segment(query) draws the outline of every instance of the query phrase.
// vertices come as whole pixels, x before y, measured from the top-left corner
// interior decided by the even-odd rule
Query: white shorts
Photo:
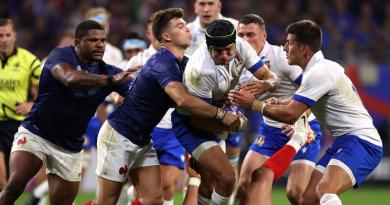
[[[128,176],[129,170],[141,167],[154,166],[158,166],[159,164],[158,158],[155,150],[152,145],[152,141],[148,144],[142,147],[139,146],[133,143],[128,139],[120,134],[111,127],[107,120],[102,126],[98,135],[97,144],[98,159],[97,163],[96,174],[101,177],[107,179],[114,181],[121,182],[125,182]]]
[[[46,174],[54,174],[68,181],[81,181],[82,163],[82,155],[83,151],[77,153],[71,152],[56,145],[32,133],[28,130],[21,126],[20,126],[15,136],[12,147],[11,153],[18,151],[25,151],[33,154],[42,160],[45,165],[46,169]]]

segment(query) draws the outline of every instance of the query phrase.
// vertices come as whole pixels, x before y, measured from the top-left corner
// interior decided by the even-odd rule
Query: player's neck
[[[14,47],[11,48],[6,50],[7,51],[1,52],[0,53],[0,59],[3,60],[11,56],[14,50]]]
[[[305,70],[313,55],[307,55],[309,56],[305,56],[299,64],[299,66],[303,69],[301,70]]]
[[[185,49],[181,48],[182,47],[175,46],[171,44],[162,44],[161,47],[165,47],[166,48],[171,52],[173,53],[175,57],[181,61],[183,59],[184,55],[184,53]]]

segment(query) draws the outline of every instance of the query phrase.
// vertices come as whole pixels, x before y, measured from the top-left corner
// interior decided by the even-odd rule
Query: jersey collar
[[[324,57],[322,51],[319,51],[317,52],[312,56],[305,69],[305,71],[309,69],[311,68],[309,67],[311,67],[318,62],[324,59]]]

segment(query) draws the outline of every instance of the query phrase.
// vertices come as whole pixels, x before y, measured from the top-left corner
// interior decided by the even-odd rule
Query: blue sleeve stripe
[[[259,60],[256,64],[251,67],[252,68],[246,69],[248,70],[252,73],[255,73],[258,69],[263,68],[261,67],[265,64],[263,60]]]
[[[294,80],[295,84],[300,86],[301,84],[303,75],[301,74]]]
[[[293,99],[302,103],[310,107],[314,106],[316,103],[317,102],[309,98],[295,94],[294,94],[292,98]]]

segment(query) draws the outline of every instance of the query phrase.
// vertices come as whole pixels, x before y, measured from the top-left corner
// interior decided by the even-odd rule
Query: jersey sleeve
[[[30,80],[33,85],[38,85],[40,76],[42,71],[41,61],[37,58],[35,56],[35,59],[31,62],[30,69]]]
[[[237,51],[240,58],[242,58],[243,61],[246,69],[252,73],[254,73],[259,69],[263,67],[264,63],[264,61],[258,56],[256,52],[251,46],[251,45],[244,40],[240,37],[237,37],[237,42],[236,40],[237,46]]]
[[[295,100],[300,102],[310,107],[314,106],[318,100],[323,96],[330,90],[333,88],[333,81],[322,66],[316,66],[311,68],[309,72],[303,74],[302,82],[299,88],[295,93],[292,98]]]
[[[69,64],[72,66],[74,66],[74,61],[73,56],[69,47],[65,48],[55,48],[49,55],[47,59],[45,64],[45,68],[49,69],[50,71],[57,65],[62,63]]]
[[[178,65],[172,62],[166,62],[162,61],[164,62],[159,62],[155,63],[151,69],[151,73],[158,82],[160,84],[161,88],[165,88],[169,83],[174,81],[181,82],[182,82],[182,76],[181,71]]]
[[[204,99],[211,99],[212,97],[212,92],[214,85],[214,75],[213,69],[215,68],[209,69],[208,68],[210,67],[201,66],[204,64],[199,62],[202,62],[197,60],[191,59],[187,65],[184,74],[184,82],[188,90],[188,92],[194,95]]]

